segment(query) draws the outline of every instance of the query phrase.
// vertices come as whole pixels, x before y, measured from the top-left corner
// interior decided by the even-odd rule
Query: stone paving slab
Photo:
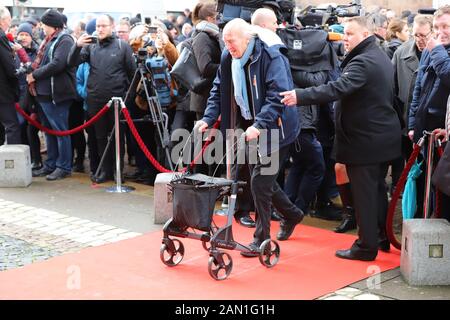
[[[77,252],[86,247],[102,245],[127,239],[141,235],[142,234],[111,225],[107,225],[86,219],[82,219],[39,208],[35,208],[10,201],[0,200],[0,271],[20,267],[33,262],[44,260],[57,255],[68,253]]]

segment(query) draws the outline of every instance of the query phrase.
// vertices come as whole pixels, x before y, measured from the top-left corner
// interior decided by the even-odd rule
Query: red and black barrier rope
[[[70,130],[64,131],[59,131],[51,129],[45,127],[37,121],[32,118],[16,103],[15,107],[18,112],[31,124],[40,130],[48,134],[58,136],[65,136],[72,135],[81,131],[87,128],[93,124],[97,121],[109,110],[109,106],[105,105],[96,115],[82,125],[76,128]]]
[[[123,106],[122,112],[130,128],[131,132],[135,138],[137,143],[147,158],[157,171],[164,173],[173,173],[173,171],[166,168],[158,162],[154,156],[150,152],[140,136],[129,113],[127,108]],[[206,142],[201,151],[194,159],[189,166],[192,168],[194,167],[196,162],[198,161],[212,141],[212,135],[215,130],[212,130]],[[214,124],[213,129],[217,129],[220,125],[220,121],[218,121]],[[187,168],[185,168],[179,172],[185,172]]]
[[[391,244],[397,249],[401,250],[401,243],[397,239],[394,233],[393,224],[394,216],[398,200],[400,196],[404,189],[408,175],[418,156],[420,152],[421,148],[421,141],[419,144],[415,144],[413,151],[405,167],[393,193],[391,201],[389,205],[386,224],[386,228],[387,236]],[[436,217],[440,217],[441,213],[440,196],[440,192],[436,189],[436,210],[435,208]],[[438,149],[438,156],[442,158],[443,152],[441,145]]]
[[[399,180],[396,185],[391,201],[389,205],[386,224],[386,230],[387,236],[391,244],[396,248],[400,250],[401,248],[401,243],[399,243],[394,233],[393,226],[393,221],[397,203],[401,193],[403,192],[408,175],[420,152],[421,146],[415,144],[413,151],[403,171]]]

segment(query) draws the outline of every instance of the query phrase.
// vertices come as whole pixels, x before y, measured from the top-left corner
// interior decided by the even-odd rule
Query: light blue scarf
[[[238,59],[233,58],[231,67],[232,73],[232,77],[234,89],[234,96],[237,104],[240,108],[241,114],[245,120],[252,120],[252,115],[249,106],[249,101],[248,97],[245,73],[244,67],[247,63],[254,50],[255,40],[254,38],[251,38],[247,48],[242,57]]]

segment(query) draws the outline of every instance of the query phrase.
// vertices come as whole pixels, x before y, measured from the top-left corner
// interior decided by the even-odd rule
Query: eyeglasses
[[[414,34],[414,37],[418,39],[424,39],[428,38],[431,34],[432,32],[430,31],[429,33],[425,35],[421,34]]]

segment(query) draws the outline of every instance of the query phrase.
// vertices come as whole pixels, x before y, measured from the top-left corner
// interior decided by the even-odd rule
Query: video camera
[[[304,9],[300,13],[297,18],[304,27],[311,26],[321,26],[337,24],[338,22],[338,17],[349,17],[360,16],[364,14],[361,3],[361,0],[356,0],[347,5],[338,5],[334,7],[330,5],[326,8],[320,8],[309,6]]]
[[[16,70],[16,76],[25,75],[29,74],[33,72],[32,63],[30,62],[28,62],[23,64],[17,69]]]
[[[143,38],[143,42],[144,44],[142,48],[138,49],[137,53],[134,54],[135,59],[137,64],[139,65],[143,65],[148,58],[150,58],[156,54],[157,54],[157,50],[153,41],[149,38]],[[147,49],[150,48],[150,50]]]

